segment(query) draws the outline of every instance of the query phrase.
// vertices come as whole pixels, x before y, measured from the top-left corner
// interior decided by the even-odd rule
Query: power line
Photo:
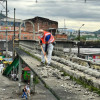
[[[4,7],[2,8],[6,9],[4,5],[0,2],[0,4]]]
[[[0,3],[3,8],[1,10],[3,13],[4,11],[3,12],[4,8],[6,10],[5,6],[0,2]]]
[[[6,12],[6,7],[0,2],[1,6],[2,4],[3,9],[1,9],[1,12]],[[4,2],[6,0],[2,1]],[[7,11],[8,13],[9,11],[10,10]]]

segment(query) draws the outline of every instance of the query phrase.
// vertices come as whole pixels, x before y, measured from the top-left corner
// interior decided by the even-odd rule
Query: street
[[[1,72],[0,75],[0,100],[23,100],[21,97],[22,94],[18,94],[18,89],[19,91],[18,85],[18,81],[13,81],[9,79],[4,76],[2,76]],[[43,86],[40,82],[36,87],[36,93],[33,95],[32,93],[30,97],[28,97],[28,100],[56,100],[56,98]],[[25,100],[25,98],[23,99]]]

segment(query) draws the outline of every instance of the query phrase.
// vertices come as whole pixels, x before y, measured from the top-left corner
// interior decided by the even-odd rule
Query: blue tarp
[[[12,58],[2,58],[6,61],[12,61]]]

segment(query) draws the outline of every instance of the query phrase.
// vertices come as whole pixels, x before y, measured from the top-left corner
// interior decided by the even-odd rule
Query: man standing
[[[29,97],[30,95],[30,89],[29,82],[26,86],[27,94]]]
[[[26,86],[24,86],[22,97],[23,99],[25,95],[26,100],[27,100],[27,93]]]
[[[41,36],[40,37],[40,46],[42,46],[44,51],[44,54],[41,50],[41,65],[39,66],[44,66],[45,64],[45,58],[44,55],[45,57],[47,52],[48,52],[47,59],[47,66],[50,65],[51,59],[53,49],[54,45],[53,47],[54,39],[53,35],[49,32],[45,31],[41,29],[40,28],[39,32]]]

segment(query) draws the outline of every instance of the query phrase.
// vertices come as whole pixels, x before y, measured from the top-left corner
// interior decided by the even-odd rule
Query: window
[[[24,23],[23,22],[22,27],[25,27]]]
[[[8,26],[10,26],[10,22],[8,22]]]
[[[5,25],[5,22],[1,21],[0,25],[3,26]]]
[[[15,23],[11,22],[11,26],[13,26],[13,24]]]
[[[17,27],[18,26],[18,22],[15,22],[15,26]]]

